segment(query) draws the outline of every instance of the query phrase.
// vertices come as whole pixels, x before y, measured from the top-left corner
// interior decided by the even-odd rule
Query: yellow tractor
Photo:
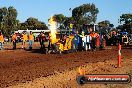
[[[61,41],[59,47],[60,53],[63,52],[69,52],[71,49],[72,51],[73,43],[72,41],[74,37],[73,35],[70,35],[66,37],[65,42],[66,43],[61,43]]]
[[[55,39],[53,43],[51,38],[51,47],[52,53],[62,53],[65,52],[63,53],[68,52],[71,50],[72,50],[72,41],[74,37],[74,35],[71,35],[67,36],[64,34],[56,33],[56,41]]]

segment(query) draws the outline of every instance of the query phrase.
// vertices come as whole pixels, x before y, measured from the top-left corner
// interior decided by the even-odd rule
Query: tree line
[[[32,17],[29,17],[25,22],[21,22],[17,19],[18,13],[16,9],[12,6],[8,7],[9,8],[5,7],[0,8],[0,30],[1,30],[3,34],[8,35],[10,35],[13,31],[18,30],[24,30],[28,29],[33,30],[39,29],[43,30],[48,29],[48,28],[45,23],[40,21],[36,18]]]
[[[96,22],[97,18],[97,14],[99,13],[99,9],[92,3],[93,4],[87,3],[89,4],[84,4],[79,6],[72,9],[71,8],[68,10],[72,12],[72,16],[71,17],[67,17],[63,14],[54,14],[53,18],[54,17],[58,24],[58,29],[66,29],[71,23],[75,25],[73,27],[79,31],[81,31],[83,25],[86,24],[92,24]],[[0,8],[0,30],[6,35],[10,35],[10,33],[16,30],[24,30],[28,29],[33,30],[39,29],[43,30],[48,29],[48,28],[44,22],[40,21],[36,18],[32,17],[29,17],[25,22],[21,22],[17,19],[18,13],[16,9],[12,6],[8,7],[4,7]],[[120,24],[120,25],[116,28],[121,29],[131,30],[132,26],[132,14],[130,13],[126,14],[122,14],[118,20]],[[105,20],[98,23],[99,27],[105,28],[108,27],[114,27],[114,26],[109,20]]]
[[[97,17],[98,12],[99,14],[99,10],[94,4],[90,4],[90,3],[88,4],[84,4],[74,8],[72,11],[72,15],[71,17],[67,17],[62,14],[55,14],[54,17],[59,24],[59,28],[62,29],[67,29],[65,28],[71,24],[69,23],[73,23],[75,28],[79,31],[83,31],[80,29],[84,28],[82,26],[85,24],[92,24],[96,23]],[[113,25],[109,20],[105,20],[97,23],[98,25],[102,30],[102,31],[106,33],[107,30],[109,33],[110,29],[114,29],[115,30],[120,29],[120,31],[125,31],[132,32],[132,13],[128,13],[126,14],[121,14],[121,15],[117,21],[119,21],[120,25],[119,24],[116,28],[112,28],[114,27],[114,23]],[[68,9],[71,10],[71,9],[72,8]]]

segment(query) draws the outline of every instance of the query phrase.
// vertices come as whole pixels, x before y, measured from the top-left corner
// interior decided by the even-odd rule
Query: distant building
[[[31,31],[37,36],[41,33],[39,32],[43,32],[42,31],[47,34],[51,31],[49,30],[36,30],[38,29],[34,30],[27,30],[29,29],[25,30],[18,30],[14,32],[17,33],[23,33],[21,32],[26,31],[28,33]]]

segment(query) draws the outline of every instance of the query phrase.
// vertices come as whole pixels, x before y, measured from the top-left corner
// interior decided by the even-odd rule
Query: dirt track
[[[0,51],[0,88],[2,88],[18,84],[19,83],[24,83],[27,81],[32,81],[37,78],[44,77],[55,74],[57,72],[62,72],[66,70],[71,70],[74,68],[91,63],[103,62],[107,61],[112,60],[116,62],[117,61],[117,57],[118,53],[116,46],[111,49],[105,50],[93,52],[91,51],[78,52],[74,53],[60,55],[56,54],[50,54],[46,55],[44,54],[40,54],[38,49],[35,49],[31,51],[27,51],[19,49],[15,50],[16,51],[10,50],[6,50]],[[124,49],[122,50],[123,58],[132,58],[132,49]]]

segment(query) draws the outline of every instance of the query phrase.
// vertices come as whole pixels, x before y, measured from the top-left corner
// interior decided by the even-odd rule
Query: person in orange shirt
[[[29,42],[29,50],[32,50],[32,46],[34,41],[34,36],[32,32],[31,30],[28,36]]]
[[[4,38],[2,32],[0,30],[0,50],[4,49],[3,48],[3,46]]]
[[[97,32],[96,34],[93,30],[93,33],[92,31],[90,35],[92,38],[91,43],[91,47],[94,52],[96,49],[96,40]]]
[[[97,34],[96,39],[96,47],[99,48],[100,46],[100,36],[101,35]]]
[[[13,33],[12,38],[13,46],[13,50],[17,49],[16,48],[17,37],[16,33]]]
[[[25,30],[22,34],[22,49],[25,49],[26,45],[26,44],[28,37],[26,33],[26,32]]]

